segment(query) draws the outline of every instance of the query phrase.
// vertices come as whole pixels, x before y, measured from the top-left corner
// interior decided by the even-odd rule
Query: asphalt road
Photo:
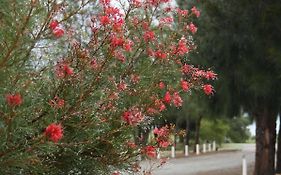
[[[241,167],[242,163],[242,157],[244,154],[248,165],[254,162],[255,148],[255,144],[244,144],[240,146],[241,150],[237,151],[231,151],[223,152],[225,151],[220,152],[202,155],[197,156],[193,156],[186,158],[182,158],[170,159],[164,166],[153,171],[153,175],[186,175],[207,174],[211,171],[218,171],[237,167]]]

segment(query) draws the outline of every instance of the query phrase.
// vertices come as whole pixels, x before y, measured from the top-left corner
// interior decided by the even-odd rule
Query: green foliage
[[[226,137],[230,139],[232,142],[239,143],[244,143],[251,137],[249,129],[246,127],[251,124],[249,117],[241,116],[238,117],[235,117],[231,119],[230,118],[228,122],[229,124],[229,129],[226,135]]]
[[[224,142],[227,134],[228,131],[229,133],[230,128],[229,123],[221,119],[217,120],[204,119],[204,117],[201,122],[201,126],[200,137],[201,140],[206,140],[210,141],[214,140],[218,143],[220,144]]]

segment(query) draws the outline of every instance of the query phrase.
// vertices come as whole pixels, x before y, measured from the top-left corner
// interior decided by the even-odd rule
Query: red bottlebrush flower
[[[21,95],[17,93],[18,94],[7,94],[6,97],[6,103],[10,106],[17,106],[21,105],[23,101]]]
[[[184,56],[184,54],[189,52],[189,50],[186,44],[186,40],[187,39],[183,38],[178,42],[178,47],[176,51],[176,53],[177,53],[182,56],[183,54]]]
[[[178,92],[175,92],[173,95],[173,102],[176,107],[178,107],[182,106],[183,101]]]
[[[158,99],[156,99],[154,103],[156,109],[160,110],[158,111],[160,112],[164,111],[166,108],[165,104],[160,100]]]
[[[123,45],[123,49],[128,52],[131,52],[132,51],[132,47],[134,44],[134,42],[130,40],[126,41]]]
[[[111,39],[111,46],[114,47],[123,46],[124,42],[124,39],[123,38],[119,38],[115,36],[112,36]]]
[[[139,123],[143,121],[144,117],[141,111],[140,112],[138,108],[133,108],[128,111],[125,111],[122,116],[123,121],[124,121],[128,124],[134,126],[138,125]]]
[[[109,16],[111,15],[115,16],[113,15],[117,16],[115,15],[120,15],[119,11],[120,12],[121,11],[117,8],[115,7],[111,7],[109,6],[104,8],[105,12],[105,14]],[[118,19],[117,21],[117,18],[115,22],[120,22],[120,20],[124,21],[123,20],[122,18]]]
[[[149,157],[153,158],[156,157],[156,148],[153,146],[149,146],[151,145],[144,147],[143,150],[144,154]]]
[[[117,86],[117,87],[119,91],[123,91],[127,89],[127,84],[123,82],[120,82]]]
[[[118,32],[122,31],[123,23],[124,25],[124,20],[121,18],[119,19],[115,21],[114,20],[113,29],[117,32]]]
[[[70,68],[68,64],[62,63],[58,63],[55,67],[55,72],[57,77],[62,78],[66,78],[64,77],[69,76],[73,75],[73,69],[71,67]]]
[[[95,70],[97,70],[100,66],[97,61],[96,59],[93,59],[90,63],[91,68]]]
[[[99,0],[99,3],[105,6],[110,4],[110,0]]]
[[[49,125],[45,130],[45,136],[49,138],[51,140],[56,143],[57,142],[63,137],[63,130],[61,125],[59,124],[57,124],[53,123]]]
[[[127,144],[129,148],[134,149],[138,146],[133,142],[131,141],[128,141]]]
[[[209,79],[213,80],[217,78],[217,74],[216,74],[212,71],[207,71],[205,75],[205,77],[207,80],[211,80]]]
[[[183,90],[184,92],[185,90],[185,92],[189,90],[190,86],[189,88],[189,83],[187,81],[183,80],[181,80],[181,86]]]
[[[64,30],[61,28],[57,27],[52,31],[54,36],[58,38],[63,36],[64,34]]]
[[[191,68],[191,66],[186,64],[185,63],[182,67],[182,71],[184,74],[188,74],[190,72]]]
[[[142,2],[139,0],[134,0],[130,1],[132,5],[134,8],[138,8],[142,6]]]
[[[157,135],[157,137],[167,137],[169,133],[169,131],[167,127],[163,127],[159,128],[155,128],[153,131],[153,133]]]
[[[200,11],[195,7],[194,7],[191,9],[192,13],[193,14],[198,18],[199,16],[200,18]]]
[[[165,86],[164,82],[161,81],[159,84],[159,87],[161,90],[165,88]]]
[[[158,142],[160,147],[165,148],[167,148],[170,144],[170,142],[165,140],[161,140]]]
[[[105,26],[106,25],[110,24],[110,18],[107,16],[100,16],[99,18],[101,25]]]
[[[171,95],[169,91],[168,90],[165,94],[164,98],[164,102],[168,104],[170,104],[171,100],[172,100]]]
[[[203,89],[206,95],[210,95],[214,93],[214,90],[212,85],[208,84],[204,85],[203,84]]]
[[[49,103],[52,107],[57,108],[63,108],[65,103],[66,102],[62,99],[61,99],[57,96],[55,96],[54,99],[49,101]]]
[[[154,54],[156,58],[161,59],[165,59],[167,56],[168,55],[164,53],[160,50],[159,50],[154,53]]]
[[[145,42],[146,40],[146,42],[153,41],[155,37],[155,36],[153,31],[146,31],[143,36]]]
[[[177,8],[177,12],[179,16],[180,15],[184,17],[188,15],[188,10],[182,10],[179,8]]]
[[[139,83],[140,79],[140,76],[135,74],[133,74],[129,77],[131,78],[131,82],[135,84]]]
[[[123,63],[125,63],[126,59],[125,55],[121,52],[123,51],[117,50],[113,52],[114,57],[117,57],[115,58]]]
[[[197,27],[192,23],[191,23],[188,25],[188,29],[193,33],[191,34],[195,34],[197,31]]]
[[[116,171],[115,171],[111,174],[114,175],[121,175],[120,172]]]
[[[57,27],[58,27],[58,23],[59,24],[57,20],[54,20],[50,22],[49,27],[49,28],[53,30]]]

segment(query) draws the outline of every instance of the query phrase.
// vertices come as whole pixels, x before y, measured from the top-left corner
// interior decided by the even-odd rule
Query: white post
[[[213,151],[216,151],[216,143],[217,142],[213,141]]]
[[[196,155],[199,155],[200,154],[199,145],[200,144],[196,144]]]
[[[206,153],[206,144],[204,142],[203,147],[203,153]]]
[[[171,148],[171,157],[174,158],[175,158],[175,147],[173,145]]]
[[[188,149],[188,145],[185,145],[185,156],[188,156],[189,152]]]
[[[242,175],[247,175],[247,165],[245,155],[243,155],[242,160]]]
[[[161,159],[160,148],[157,148],[157,159]]]
[[[208,147],[208,152],[212,151],[211,150],[211,144],[209,142]]]

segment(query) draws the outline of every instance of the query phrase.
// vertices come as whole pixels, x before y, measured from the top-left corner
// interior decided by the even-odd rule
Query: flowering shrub
[[[191,65],[185,60],[196,47],[191,35],[196,34],[197,28],[191,21],[200,16],[200,12],[194,6],[190,11],[180,9],[172,6],[169,0],[143,0],[118,1],[102,0],[97,4],[91,1],[63,2],[39,1],[20,1],[14,5],[19,8],[27,8],[20,11],[24,17],[20,29],[15,25],[0,30],[0,32],[11,34],[11,38],[7,37],[8,43],[15,43],[7,46],[1,45],[3,51],[0,56],[0,69],[1,73],[8,75],[1,85],[1,92],[6,100],[1,100],[0,113],[2,117],[0,123],[1,135],[0,160],[1,174],[21,173],[26,174],[46,173],[57,174],[101,174],[111,172],[119,174],[115,169],[122,168],[129,171],[139,171],[135,166],[136,156],[142,154],[150,158],[156,157],[156,148],[170,146],[168,138],[169,128],[164,127],[154,130],[156,142],[151,145],[134,145],[133,134],[135,128],[151,124],[154,118],[159,116],[169,106],[179,107],[183,104],[182,95],[194,89],[202,89],[208,96],[214,93],[211,85],[202,83],[206,80],[216,79],[216,74],[209,70],[205,71]],[[77,30],[85,30],[85,40],[79,40],[81,33],[73,31],[73,25],[81,26]],[[89,18],[86,24],[75,18]],[[45,55],[58,56],[41,60]],[[21,15],[16,15],[17,19],[13,22],[21,21]]]

